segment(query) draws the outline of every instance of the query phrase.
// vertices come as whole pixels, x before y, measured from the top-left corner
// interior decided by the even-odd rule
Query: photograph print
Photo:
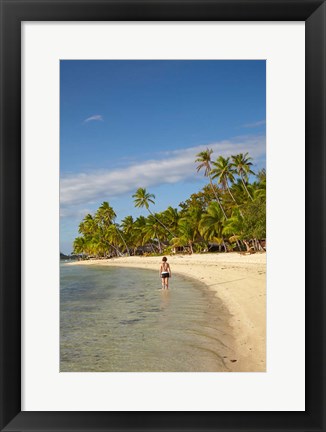
[[[258,60],[60,60],[60,372],[266,372],[266,61]]]

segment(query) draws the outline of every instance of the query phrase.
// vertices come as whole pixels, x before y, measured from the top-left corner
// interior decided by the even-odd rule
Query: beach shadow
[[[211,284],[207,286],[210,286],[222,285],[224,284],[231,283],[239,281],[249,279],[246,277],[244,278],[242,278],[229,281],[217,283]]]

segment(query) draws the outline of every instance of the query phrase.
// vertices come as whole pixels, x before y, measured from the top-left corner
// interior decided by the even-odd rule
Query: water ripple
[[[173,372],[202,371],[211,372],[228,370],[224,360],[232,353],[233,340],[228,322],[230,317],[227,311],[211,291],[201,284],[191,279],[174,275],[169,292],[159,290],[161,282],[156,271],[100,266],[77,266],[61,265],[60,307],[60,371],[126,371],[130,372],[163,371]]]

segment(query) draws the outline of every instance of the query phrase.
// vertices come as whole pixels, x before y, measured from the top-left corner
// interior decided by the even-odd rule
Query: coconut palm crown
[[[138,188],[136,192],[132,197],[134,198],[135,207],[141,208],[144,207],[148,210],[150,211],[149,208],[149,203],[154,204],[155,204],[155,195],[153,194],[148,193],[145,188]]]
[[[230,161],[230,157],[224,158],[223,156],[219,156],[215,162],[213,162],[213,167],[211,171],[212,179],[217,178],[219,184],[221,184],[224,189],[227,189],[230,195],[234,202],[236,201],[231,191],[229,185],[229,181],[233,184],[235,180],[234,176],[235,170]]]
[[[231,164],[236,170],[241,179],[243,185],[249,197],[250,197],[252,201],[253,199],[247,188],[246,183],[248,180],[249,174],[255,174],[251,169],[252,164],[251,160],[253,159],[247,155],[249,154],[247,153],[243,154],[241,153],[237,155],[232,155],[232,164]]]
[[[203,168],[205,168],[204,175],[209,178],[211,188],[225,218],[227,218],[227,217],[218,194],[215,189],[212,182],[211,171],[211,156],[213,152],[213,150],[207,148],[206,150],[201,152],[197,154],[197,159],[194,161],[199,163],[197,166],[197,172],[198,172]]]
[[[209,176],[211,169],[211,155],[213,152],[213,150],[207,148],[206,150],[201,152],[196,155],[197,157],[198,158],[194,161],[199,163],[197,167],[197,172],[198,172],[203,168],[205,168],[204,176]]]
[[[149,208],[149,203],[155,204],[155,195],[153,194],[148,193],[145,188],[138,188],[136,192],[132,197],[134,198],[135,207],[139,207],[140,208],[145,207],[148,211],[166,230],[170,235],[173,235],[169,229],[153,214]]]

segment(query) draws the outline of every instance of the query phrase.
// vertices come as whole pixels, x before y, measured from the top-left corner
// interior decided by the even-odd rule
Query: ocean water
[[[117,267],[95,266],[71,266],[67,264],[61,264],[60,307],[60,371],[129,372],[204,372],[227,371],[232,357],[233,338],[229,324],[230,315],[218,298],[204,285],[192,279],[176,275],[170,280],[170,289],[166,291],[161,290],[161,282],[157,271]]]

